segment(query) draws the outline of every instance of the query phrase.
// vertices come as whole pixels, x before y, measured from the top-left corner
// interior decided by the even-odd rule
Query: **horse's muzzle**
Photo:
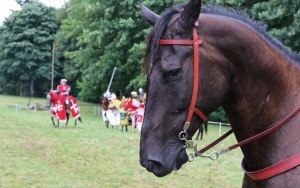
[[[170,159],[160,160],[156,157],[144,157],[140,159],[140,164],[150,172],[154,174],[158,177],[162,177],[167,175],[171,173],[174,170],[179,170],[183,164],[187,162],[188,161],[188,157],[185,151],[185,149],[182,149],[177,155],[173,155],[165,158],[169,158]]]
[[[171,168],[167,168],[165,165],[158,161],[154,160],[141,160],[140,162],[141,166],[142,166],[148,170],[146,171],[148,171],[154,174],[158,177],[162,177],[167,175],[171,173],[174,170]]]

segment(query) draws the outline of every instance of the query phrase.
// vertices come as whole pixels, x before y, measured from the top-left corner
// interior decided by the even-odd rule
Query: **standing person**
[[[139,93],[138,98],[141,103],[145,104],[146,100],[146,94],[141,87],[140,89],[139,87],[139,91],[138,89]]]
[[[115,93],[111,90],[109,91],[108,91],[104,94],[104,98],[105,96],[109,101],[110,102],[115,99],[116,99],[116,97]]]
[[[125,104],[124,109],[129,112],[127,113],[130,114],[131,121],[132,125],[132,133],[135,127],[136,129],[136,110],[140,107],[140,103],[138,99],[138,95],[136,91],[132,91],[131,93],[131,97],[133,97]]]

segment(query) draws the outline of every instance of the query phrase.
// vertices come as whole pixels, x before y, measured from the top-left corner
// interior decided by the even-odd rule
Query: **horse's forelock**
[[[161,38],[171,20],[172,16],[177,13],[180,13],[185,3],[183,4],[179,4],[168,9],[161,14],[161,18],[154,26],[148,37],[147,42],[146,50],[144,60],[144,68],[147,75],[150,75],[151,71],[159,52],[159,41]]]

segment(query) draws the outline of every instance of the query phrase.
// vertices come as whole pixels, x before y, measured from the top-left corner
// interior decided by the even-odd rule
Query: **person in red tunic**
[[[62,97],[63,97],[67,107],[68,110],[70,108],[68,108],[69,106],[69,102],[68,97],[70,90],[71,92],[71,87],[65,83],[67,83],[67,80],[65,79],[61,79],[60,83],[57,87],[57,90]]]
[[[60,95],[64,96],[68,96],[70,91],[71,91],[71,87],[65,83],[67,83],[67,80],[65,79],[61,79],[60,83],[57,87],[57,91],[59,91]]]
[[[132,131],[133,133],[133,129],[136,128],[136,110],[140,107],[140,103],[138,99],[138,95],[136,91],[132,91],[131,94],[132,99],[128,100],[129,101],[125,104],[124,109],[129,112],[127,113],[130,115],[132,126]]]

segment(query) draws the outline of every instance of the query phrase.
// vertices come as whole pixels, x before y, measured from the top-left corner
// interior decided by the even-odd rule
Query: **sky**
[[[16,2],[15,0],[0,0],[0,24],[1,26],[5,18],[9,17],[9,15],[13,12],[10,10],[20,10],[20,6]],[[65,0],[38,0],[48,6],[55,7],[55,8],[59,8],[63,6],[64,5],[64,1],[67,1]]]

